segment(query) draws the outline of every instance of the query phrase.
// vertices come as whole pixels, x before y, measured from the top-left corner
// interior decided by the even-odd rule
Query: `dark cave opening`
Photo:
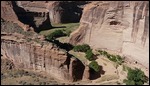
[[[100,77],[100,72],[98,72],[94,71],[91,67],[89,71],[90,72],[90,76],[89,79],[92,80],[96,79]]]
[[[121,22],[116,21],[112,21],[111,20],[110,25],[117,25],[121,23]]]
[[[75,81],[82,80],[84,71],[85,70],[85,66],[83,64],[80,60],[77,59],[73,61],[72,64],[72,74],[74,79],[73,80]]]
[[[101,74],[105,74],[105,71],[104,71],[102,66],[98,66],[100,67],[100,71],[96,72],[94,69],[90,68],[89,71],[90,75],[89,78],[90,80],[94,80],[102,76],[101,75]]]

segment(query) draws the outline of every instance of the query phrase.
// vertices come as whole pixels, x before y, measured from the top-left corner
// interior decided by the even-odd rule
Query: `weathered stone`
[[[84,43],[89,44],[92,48],[96,49],[98,48],[110,50],[117,52],[127,57],[133,58],[133,59],[139,61],[137,62],[141,63],[148,68],[149,68],[149,36],[148,38],[149,32],[149,13],[148,15],[149,10],[148,5],[149,7],[149,2],[145,1],[113,1],[109,2],[103,1],[98,1],[96,2],[92,2],[84,7],[83,14],[80,21],[80,25],[78,29],[71,34],[70,43],[75,44],[80,44]]]

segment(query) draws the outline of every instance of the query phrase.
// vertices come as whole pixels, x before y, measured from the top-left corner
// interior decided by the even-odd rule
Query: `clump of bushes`
[[[51,40],[50,41],[55,39],[59,37],[66,36],[70,36],[71,32],[71,30],[56,30],[50,34],[46,37],[47,40]]]
[[[89,67],[93,69],[94,71],[99,72],[100,70],[100,68],[98,64],[94,59],[89,65]]]
[[[146,83],[148,81],[148,77],[145,76],[144,72],[137,68],[133,69],[129,68],[128,70],[127,79],[123,79],[125,80],[123,82],[127,84],[125,85],[143,85],[145,81]]]
[[[94,54],[92,53],[92,49],[88,50],[87,49],[86,55],[86,59],[88,59],[90,61],[94,60],[93,59]]]
[[[73,50],[76,52],[88,52],[86,51],[91,49],[89,45],[87,44],[82,44],[84,45],[80,45],[74,46]]]
[[[114,62],[116,62],[121,65],[123,62],[123,60],[120,55],[113,55],[108,53],[108,52],[100,50],[98,50],[99,54],[102,55],[106,56],[108,59]]]
[[[93,55],[92,50],[88,44],[82,44],[84,45],[80,45],[74,46],[73,50],[76,52],[83,52],[87,55],[85,56],[86,58],[87,59],[90,61],[94,60],[93,59],[94,53]]]

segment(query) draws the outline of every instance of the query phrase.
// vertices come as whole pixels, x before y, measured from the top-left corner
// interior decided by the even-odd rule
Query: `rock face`
[[[12,2],[10,1],[1,1],[1,20],[8,21],[15,23],[16,23],[25,30],[28,30],[29,29],[28,26],[19,21],[18,18],[13,9]]]
[[[110,2],[102,1],[98,1],[96,2],[90,2],[92,3],[86,5],[83,11],[83,14],[80,21],[80,25],[78,29],[71,34],[70,43],[75,44],[86,43],[90,45],[92,47],[96,49],[100,48],[114,51],[119,53],[125,56],[130,57],[136,60],[140,63],[149,68],[149,54],[149,26],[149,2],[145,1],[108,1]]]
[[[61,80],[67,80],[72,81],[81,80],[83,75],[84,67],[84,65],[78,60],[77,59],[68,57],[66,53],[55,46],[51,44],[43,44],[43,46],[39,44],[35,44],[28,42],[19,42],[14,40],[10,40],[2,38],[1,43],[1,56],[2,54],[4,58],[5,57],[10,60],[14,63],[15,68],[23,68],[32,70],[37,71],[44,71],[52,75],[56,78],[60,79]],[[77,72],[79,69],[81,73]]]
[[[7,60],[3,60],[2,63],[1,67],[5,70],[16,68],[16,69],[19,68],[27,69],[37,71],[43,71],[59,79],[68,81],[74,81],[81,80],[83,75],[84,67],[84,65],[76,58],[74,58],[67,54],[66,51],[59,48],[54,44],[44,41],[43,36],[39,35],[34,32],[30,31],[23,31],[23,29],[22,28],[18,26],[18,24],[7,21],[1,21],[1,28],[2,26],[1,33],[1,59],[3,58]],[[76,72],[79,70],[80,68],[80,72]]]
[[[28,4],[32,2],[17,2],[11,1],[13,2],[2,1],[1,12],[1,26],[2,30],[1,37],[1,56],[2,56],[10,61],[12,65],[10,65],[6,68],[2,67],[5,69],[19,68],[28,69],[36,71],[43,71],[52,75],[56,78],[63,80],[75,81],[80,80],[81,80],[83,75],[84,69],[84,65],[79,60],[75,58],[71,58],[71,57],[67,55],[66,51],[63,51],[56,46],[56,45],[46,42],[43,37],[39,35],[32,31],[22,31],[24,30],[22,29],[27,30],[26,26],[25,24],[29,25],[29,27],[34,27],[34,23],[31,22],[35,20],[35,27],[37,27],[33,29],[39,28],[43,28],[44,24],[49,24],[51,23],[46,21],[50,21],[49,16],[47,13],[49,13],[49,12],[48,8],[50,3],[52,3],[53,2],[48,3],[48,7],[47,8],[46,2],[33,2],[32,4]],[[8,63],[3,61],[4,65]],[[34,15],[32,17],[31,13],[32,14]],[[80,72],[76,71],[80,70]]]
[[[17,15],[19,20],[25,24],[26,24],[34,28],[34,31],[39,32],[39,31],[47,29],[52,28],[49,17],[49,10],[47,8],[47,3],[43,2],[39,2],[23,1],[12,1],[13,9],[14,11]]]

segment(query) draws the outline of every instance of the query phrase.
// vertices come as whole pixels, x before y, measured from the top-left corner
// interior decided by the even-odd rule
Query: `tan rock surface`
[[[120,53],[120,54],[138,61],[140,63],[141,63],[148,68],[149,68],[149,42],[149,36],[148,38],[149,32],[148,33],[149,23],[149,13],[148,15],[149,10],[148,5],[149,7],[149,2],[145,1],[122,1],[118,1],[104,2],[98,1],[100,2],[93,2],[89,4],[86,5],[83,11],[83,14],[80,21],[80,25],[78,29],[71,34],[70,43],[75,44],[79,44],[86,43],[88,44],[95,49],[99,48],[109,50]]]

